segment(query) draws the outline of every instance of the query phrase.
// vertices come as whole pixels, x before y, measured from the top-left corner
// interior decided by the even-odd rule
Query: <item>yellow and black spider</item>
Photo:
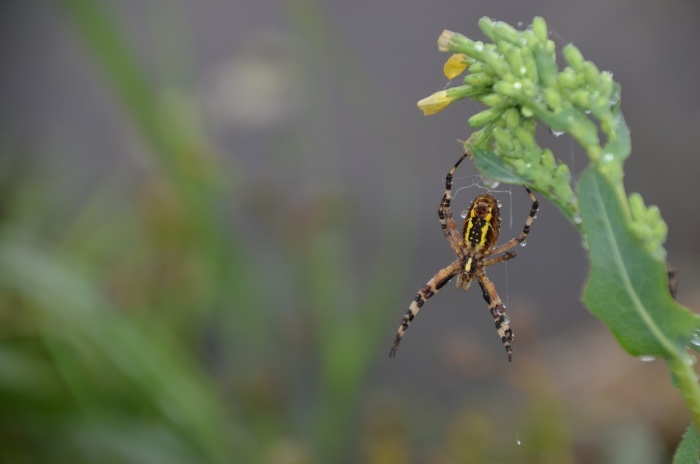
[[[531,190],[525,187],[532,201],[531,210],[521,234],[500,246],[496,246],[500,230],[500,220],[499,205],[493,196],[486,194],[476,197],[471,204],[465,219],[461,235],[457,231],[457,225],[450,210],[452,178],[459,165],[470,154],[468,150],[446,174],[446,188],[439,207],[438,213],[443,232],[457,256],[455,261],[440,271],[419,290],[414,300],[403,317],[389,355],[394,357],[399,344],[405,332],[425,302],[454,277],[458,277],[456,286],[466,291],[474,278],[478,282],[495,322],[496,329],[507,352],[509,361],[512,361],[512,347],[513,333],[509,326],[504,306],[494,286],[485,273],[485,267],[509,260],[517,255],[509,250],[525,241],[538,209],[538,202]]]

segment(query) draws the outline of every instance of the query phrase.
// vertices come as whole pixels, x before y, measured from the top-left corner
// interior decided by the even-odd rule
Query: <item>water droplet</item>
[[[589,246],[588,245],[588,241],[586,236],[583,236],[581,243],[582,248],[583,248],[586,250],[588,250]]]
[[[481,178],[483,183],[485,187],[489,189],[493,189],[497,188],[500,184],[500,182],[496,180],[482,176]]]
[[[467,210],[463,210],[460,214],[460,215],[462,218],[466,218],[466,217],[468,213],[468,211]]]
[[[516,23],[517,27],[522,27],[524,23],[522,22],[524,21],[519,21]]]
[[[516,440],[517,445],[520,446],[522,444],[521,440],[517,439],[519,440]]]
[[[691,354],[687,355],[685,360],[688,366],[694,366],[697,362],[697,357],[694,355]]]
[[[563,131],[555,130],[551,128],[550,127],[549,132],[556,137],[558,137],[566,133]]]
[[[690,343],[695,346],[700,346],[700,333],[697,332],[693,334],[690,340]]]
[[[527,71],[526,67],[525,66],[521,66],[519,69],[519,73],[522,75],[525,75]]]
[[[504,322],[505,324],[509,324],[511,319],[510,318],[509,316],[505,315],[502,317],[504,318]]]
[[[638,359],[643,362],[651,362],[656,360],[656,358],[652,356],[648,356],[646,355],[644,356],[640,356]]]
[[[484,47],[484,46],[483,42],[479,41],[478,41],[474,43],[474,47],[476,51],[483,51]]]
[[[535,214],[533,217],[533,219],[537,219],[538,218],[538,214]]]
[[[573,219],[573,222],[576,224],[580,224],[582,223],[582,219],[580,215],[576,214]]]
[[[522,83],[519,81],[513,83],[513,88],[516,89],[521,89],[522,87]]]
[[[497,205],[500,209],[503,205],[503,204],[501,200],[497,200]]]
[[[526,240],[523,240],[520,244],[520,246],[525,247],[527,244]]]
[[[606,162],[612,162],[614,159],[614,155],[611,153],[606,153],[602,155],[602,160]]]

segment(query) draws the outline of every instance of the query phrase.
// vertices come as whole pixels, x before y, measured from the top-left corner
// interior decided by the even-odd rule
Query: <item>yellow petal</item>
[[[459,53],[452,55],[446,62],[444,66],[444,74],[448,79],[452,79],[458,76],[465,70],[467,66],[466,62],[467,58],[465,54]]]
[[[453,99],[448,97],[447,91],[443,90],[444,91],[439,91],[417,102],[418,109],[421,109],[426,116],[438,113],[448,106],[452,101]]]
[[[448,30],[444,30],[441,34],[438,39],[438,47],[439,51],[449,51],[449,44],[452,38],[456,34],[452,31]]]

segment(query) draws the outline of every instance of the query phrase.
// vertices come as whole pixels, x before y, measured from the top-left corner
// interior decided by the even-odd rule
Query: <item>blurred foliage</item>
[[[153,159],[152,170],[139,180],[109,179],[76,208],[36,174],[27,173],[16,183],[4,182],[2,237],[0,248],[0,452],[3,462],[340,462],[357,399],[379,339],[379,330],[394,301],[391,281],[372,277],[397,275],[388,268],[393,249],[385,223],[374,266],[360,276],[350,264],[348,215],[336,215],[349,201],[342,195],[320,194],[298,210],[288,208],[265,224],[255,211],[272,197],[284,197],[283,186],[270,185],[222,162],[196,123],[197,107],[180,91],[151,84],[115,25],[99,3],[88,0],[63,1],[65,15],[107,79]],[[254,245],[256,230],[268,230],[264,248]],[[256,257],[254,248],[267,253]]]

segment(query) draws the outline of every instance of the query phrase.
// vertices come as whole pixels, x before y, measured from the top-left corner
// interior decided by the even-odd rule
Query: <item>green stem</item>
[[[695,425],[700,429],[700,386],[697,381],[697,374],[694,369],[687,356],[675,356],[667,360],[669,368],[674,375],[682,395],[688,407]]]

